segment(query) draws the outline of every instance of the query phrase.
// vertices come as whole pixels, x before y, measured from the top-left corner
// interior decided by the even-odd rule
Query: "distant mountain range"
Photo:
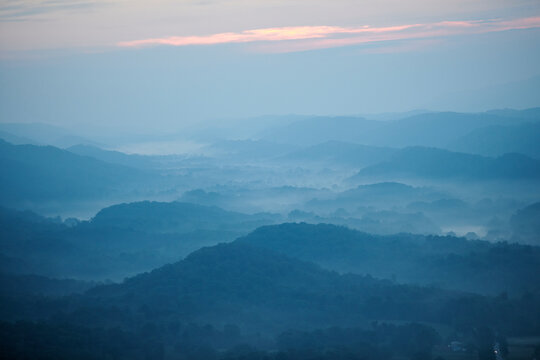
[[[520,153],[540,160],[540,123],[524,123],[511,126],[491,126],[474,130],[470,133],[452,142],[448,146],[449,149],[457,151],[478,154],[486,156],[500,156],[507,153]]]
[[[333,197],[329,197],[326,199],[314,199],[308,203],[310,207],[315,207],[331,203],[336,207],[364,206],[364,207],[376,205],[382,203],[391,201],[393,205],[405,205],[412,201],[429,200],[439,199],[448,195],[428,187],[416,187],[397,182],[381,182],[372,184],[360,185],[351,189],[338,193]]]
[[[160,166],[157,162],[158,157],[133,154],[127,154],[117,151],[105,150],[95,146],[79,144],[66,148],[66,150],[77,155],[89,157],[109,163],[135,168],[144,169],[151,169]]]
[[[530,109],[521,111],[496,111],[484,113],[467,113],[439,112],[423,113],[391,121],[368,120],[357,117],[314,117],[301,120],[260,133],[259,138],[280,143],[287,143],[307,146],[320,144],[329,141],[338,141],[380,146],[398,147],[415,146],[444,147],[462,137],[477,129],[492,126],[501,126],[516,125],[528,122],[538,122],[540,118],[538,109]]]
[[[108,163],[89,157],[76,155],[70,152],[50,146],[20,145],[12,145],[0,139],[0,164],[3,170],[0,175],[0,199],[3,204],[13,205],[43,201],[61,201],[79,199],[97,199],[111,194],[129,191],[130,187],[139,182],[151,180],[152,175],[132,168]]]
[[[252,246],[262,247],[304,260],[315,262],[326,268],[338,271],[372,275],[380,278],[393,279],[403,283],[434,284],[445,288],[495,294],[504,289],[517,292],[535,289],[537,282],[531,273],[540,268],[540,248],[519,245],[495,244],[484,241],[472,241],[462,238],[405,234],[381,236],[373,235],[333,225],[286,224],[271,226],[260,226],[281,223],[280,217],[269,214],[248,215],[226,211],[218,208],[185,203],[141,202],[114,206],[102,210],[91,221],[74,224],[63,223],[58,220],[44,218],[32,213],[0,209],[0,255],[3,260],[1,272],[55,276],[62,274],[71,278],[94,279],[115,278],[122,275],[143,271],[176,260],[201,247],[231,241],[240,236],[250,233],[237,241]],[[538,215],[525,208],[522,214],[516,220],[533,222]],[[497,281],[485,281],[495,274]]]
[[[23,212],[0,208],[0,258],[2,262],[0,272],[23,274],[35,274],[54,277],[59,276],[83,279],[117,279],[153,268],[180,259],[200,247],[226,241],[230,241],[253,230],[262,225],[274,224],[280,220],[279,216],[268,214],[249,215],[226,211],[218,208],[186,203],[177,203],[140,202],[128,204],[122,204],[103,209],[91,221],[77,222],[45,218],[28,211]]]
[[[524,110],[496,110],[475,114],[427,112],[382,115],[376,121],[358,117],[290,116],[215,122],[208,130],[187,129],[186,134],[140,135],[104,135],[111,143],[104,147],[62,129],[41,124],[0,124],[0,247],[0,357],[18,359],[89,359],[309,360],[362,359],[366,360],[466,358],[493,359],[499,355],[512,360],[518,351],[539,352],[540,316],[540,108]],[[197,142],[198,155],[136,155],[105,149],[155,147],[168,141],[174,146],[181,139]],[[535,341],[516,350],[505,339]],[[465,351],[454,352],[451,345],[458,342]],[[78,220],[76,206],[87,209]]]
[[[0,138],[18,145],[24,144],[45,145],[51,145],[62,148],[80,144],[99,146],[98,142],[85,138],[63,128],[57,126],[41,123],[0,123]]]
[[[91,222],[93,226],[126,229],[149,232],[164,233],[184,233],[193,231],[198,229],[232,231],[240,232],[253,229],[259,226],[279,221],[280,215],[265,213],[250,215],[225,210],[212,206],[206,206],[181,202],[155,202],[145,201],[126,204],[115,205],[104,209],[97,213]]]
[[[495,158],[463,153],[458,153],[440,149],[420,147],[409,147],[395,153],[390,160],[369,166],[361,170],[353,179],[372,178],[382,178],[387,180],[399,178],[422,178],[447,180],[458,179],[480,180],[509,179],[540,179],[540,161],[520,154],[508,154]]]

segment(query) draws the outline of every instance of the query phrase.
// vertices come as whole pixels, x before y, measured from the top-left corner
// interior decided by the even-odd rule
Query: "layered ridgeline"
[[[317,263],[326,268],[345,273],[370,274],[375,277],[389,279],[402,283],[412,283],[494,295],[506,292],[517,294],[540,290],[540,282],[535,275],[540,271],[540,247],[503,243],[493,243],[450,236],[427,236],[407,234],[384,236],[373,235],[338,226],[323,224],[314,225],[302,223],[292,224],[262,227],[242,238],[238,242],[273,250],[297,258]]]
[[[16,273],[29,273],[59,277],[71,277],[87,279],[118,279],[157,267],[169,262],[174,262],[200,247],[233,240],[237,237],[245,234],[259,226],[279,222],[279,216],[268,214],[249,215],[227,211],[217,208],[185,203],[136,202],[128,204],[117,205],[101,210],[89,221],[80,222],[74,219],[61,220],[45,218],[30,212],[23,212],[0,208],[0,253],[5,259],[1,264],[2,271]]]
[[[127,154],[117,151],[105,150],[95,146],[82,144],[78,144],[68,147],[66,150],[72,153],[82,156],[94,158],[101,161],[109,163],[116,164],[133,168],[144,169],[150,169],[160,167],[159,159],[162,159],[163,157],[141,155],[135,154]]]
[[[362,207],[368,207],[377,208],[382,207],[381,204],[387,204],[391,203],[394,206],[405,206],[410,203],[422,201],[433,201],[448,198],[450,194],[432,187],[418,187],[396,182],[382,182],[370,184],[359,185],[350,189],[332,194],[321,198],[315,198],[306,203],[306,208],[320,211],[326,208],[343,208],[351,211],[355,208]]]
[[[479,114],[428,113],[391,121],[375,121],[356,118],[305,117],[258,128],[258,135],[246,140],[211,139],[204,156],[186,159],[129,155],[82,144],[63,150],[46,146],[1,144],[3,206],[40,209],[35,204],[107,198],[109,203],[148,199],[180,199],[184,202],[135,202],[106,207],[88,221],[50,219],[28,212],[0,209],[0,358],[109,359],[404,359],[457,358],[446,346],[455,339],[464,343],[466,358],[492,358],[495,343],[505,351],[505,337],[538,335],[540,331],[540,249],[535,246],[473,240],[482,237],[532,243],[538,242],[538,179],[540,173],[536,147],[538,108],[527,111],[502,111]],[[89,142],[62,137],[56,130],[47,136],[2,127],[0,135],[14,142],[66,146]],[[453,231],[468,237],[426,235]],[[348,225],[366,232],[357,231],[320,222]],[[283,224],[283,220],[314,223]],[[256,213],[270,210],[282,214]]]
[[[520,153],[540,160],[540,123],[525,123],[512,126],[491,126],[484,128],[477,129],[466,135],[450,143],[448,147],[453,150],[458,151],[496,157],[508,153]]]
[[[184,260],[127,280],[122,284],[97,287],[86,294],[95,303],[123,304],[135,310],[145,303],[158,318],[161,314],[175,314],[180,319],[197,322],[207,322],[219,325],[235,323],[250,332],[273,333],[285,330],[293,325],[299,329],[333,325],[348,325],[367,324],[366,320],[378,318],[390,318],[434,320],[435,308],[431,313],[424,310],[433,306],[441,291],[412,287],[406,289],[391,283],[361,276],[344,276],[322,269],[316,265],[278,254],[268,250],[234,242],[201,249],[191,254]],[[405,312],[396,311],[400,307],[382,303],[367,302],[372,297],[391,298],[393,304],[400,304]],[[169,315],[165,319],[175,318]]]
[[[3,205],[12,206],[18,206],[35,203],[92,200],[102,199],[112,195],[118,196],[136,192],[144,191],[155,180],[154,176],[145,172],[131,168],[101,161],[90,157],[82,156],[51,146],[15,145],[0,140],[0,165],[2,169],[0,176],[0,198]]]
[[[261,213],[250,215],[229,211],[213,206],[206,206],[180,202],[155,202],[146,201],[116,205],[100,210],[92,220],[93,226],[130,229],[149,232],[168,233],[180,233],[193,231],[198,229],[242,232],[253,229],[259,226],[281,220],[279,215],[267,213]]]
[[[17,145],[27,144],[40,145],[50,145],[63,148],[78,144],[99,145],[97,141],[91,140],[64,128],[44,123],[0,123],[0,138]]]
[[[292,151],[291,147],[310,146],[332,141],[356,143],[368,145],[397,147],[418,146],[453,148],[454,144],[461,143],[461,138],[478,131],[488,133],[487,137],[483,136],[478,137],[479,141],[488,143],[493,139],[502,140],[504,152],[518,152],[522,144],[512,141],[514,130],[519,131],[519,126],[538,123],[540,119],[540,107],[522,110],[497,110],[480,113],[437,112],[421,111],[399,114],[387,114],[387,116],[357,117],[302,116],[292,115],[251,118],[235,121],[231,120],[200,129],[184,129],[183,136],[167,134],[166,140],[189,140],[206,143],[212,142],[211,148],[218,153],[233,155],[243,153],[251,158],[256,151],[258,157],[269,157],[284,150]],[[99,141],[86,138],[65,129],[38,123],[2,123],[0,127],[0,137],[15,144],[38,144],[68,147],[79,145],[104,146]],[[155,137],[131,136],[123,132],[120,137],[109,134],[104,139],[113,143],[145,141],[156,141]],[[497,135],[490,137],[491,127],[505,127],[508,131],[508,142]],[[527,140],[539,134],[523,134]],[[80,148],[75,151],[94,151]],[[476,146],[471,142],[464,140],[463,144],[467,143]],[[225,139],[245,139],[239,141]],[[459,151],[469,151],[464,148]]]
[[[540,177],[540,161],[517,153],[507,154],[494,158],[464,153],[458,153],[440,149],[420,147],[410,147],[401,150],[392,155],[389,160],[373,165],[364,168],[352,179],[356,181],[367,178],[397,179],[410,178],[436,179],[445,181],[460,180],[532,180],[537,181]]]
[[[285,143],[308,146],[320,144],[331,140],[358,143],[368,145],[398,147],[416,146],[439,147],[446,148],[476,130],[492,126],[517,126],[528,123],[537,123],[540,119],[540,112],[538,108],[520,111],[475,113],[435,112],[429,112],[388,121],[373,120],[357,117],[313,117],[304,119],[261,132],[258,136],[265,140],[280,143]],[[510,147],[511,152],[516,152],[517,148]]]
[[[2,209],[0,219],[2,267],[3,272],[99,280],[108,278],[117,279],[175,261],[201,247],[234,240],[262,225],[276,224],[282,221],[279,215],[265,213],[250,215],[223,210],[219,208],[185,203],[138,202],[118,205],[103,209],[90,221],[82,222],[44,218],[29,212],[20,212]],[[371,275],[404,283],[434,285],[445,288],[492,294],[507,292],[515,294],[536,290],[539,286],[533,273],[540,270],[540,254],[537,247],[500,242],[494,243],[451,236],[416,235],[406,233],[381,236],[369,234],[334,225],[311,225],[303,223],[261,227],[237,241],[266,248],[316,263],[337,271]],[[534,233],[537,215],[535,205],[516,213],[513,219],[513,226],[522,230],[516,233],[522,240]],[[288,217],[307,217],[299,213]]]
[[[79,358],[87,348],[95,347],[94,354],[109,354],[111,344],[106,339],[108,334],[122,344],[141,339],[136,348],[152,354],[151,359],[175,358],[181,354],[186,358],[215,359],[218,355],[207,348],[228,349],[238,343],[246,343],[265,349],[281,349],[286,353],[296,349],[306,349],[309,343],[321,339],[320,346],[308,351],[327,355],[319,357],[332,360],[330,349],[374,359],[407,358],[429,358],[434,345],[440,343],[441,337],[431,327],[444,328],[474,342],[479,329],[489,329],[509,336],[534,334],[540,332],[540,298],[537,292],[520,298],[490,297],[409,285],[399,285],[387,280],[351,274],[343,275],[323,269],[316,265],[242,242],[235,242],[201,249],[179,262],[130,278],[119,284],[103,285],[93,288],[83,295],[54,299],[2,295],[1,300],[1,319],[13,321],[41,319],[40,325],[19,322],[15,325],[3,323],[2,347],[17,354],[41,350],[58,351],[72,350],[71,356]],[[132,347],[114,346],[116,358],[145,358],[141,355],[131,355]],[[478,340],[473,349],[491,350],[492,339],[485,343]],[[43,332],[53,334],[50,345],[37,341]],[[186,355],[202,345],[206,350],[198,357]],[[384,322],[403,324],[412,321],[430,325],[377,325]],[[35,345],[20,349],[15,345],[23,340]],[[259,359],[251,349],[245,359]],[[400,342],[396,339],[389,334],[401,334]],[[318,328],[325,328],[324,332],[310,332]],[[56,348],[60,338],[65,345]],[[303,358],[294,356],[294,351],[287,359]],[[330,328],[336,326],[348,328],[344,330]]]

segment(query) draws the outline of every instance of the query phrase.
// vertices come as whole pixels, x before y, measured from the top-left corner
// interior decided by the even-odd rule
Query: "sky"
[[[418,109],[464,111],[481,111],[502,107],[525,108],[540,105],[540,0],[410,0],[261,0],[257,1],[223,0],[99,0],[95,1],[57,0],[0,0],[0,122],[42,122],[73,127],[95,126],[144,131],[166,131],[215,119],[242,118],[270,114],[348,115],[408,111]]]

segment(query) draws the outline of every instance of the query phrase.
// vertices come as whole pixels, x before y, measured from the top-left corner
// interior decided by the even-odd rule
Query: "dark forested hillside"
[[[376,277],[390,279],[402,283],[432,284],[445,288],[494,294],[509,292],[516,294],[540,290],[540,283],[535,274],[540,273],[540,248],[523,245],[482,241],[473,241],[451,236],[426,236],[406,234],[399,234],[387,236],[376,236],[338,226],[322,224],[316,225],[302,223],[262,227],[238,241],[270,249],[298,258],[315,262],[327,268],[342,272],[352,272],[360,274],[370,274]]]
[[[404,319],[414,313],[422,312],[425,320],[430,320],[434,314],[424,312],[438,295],[439,291],[411,287],[406,290],[387,282],[359,276],[343,276],[324,270],[312,264],[303,262],[259,248],[241,244],[231,243],[202,249],[195,252],[182,261],[130,279],[123,284],[99,287],[90,291],[89,295],[114,303],[125,303],[136,308],[145,303],[157,313],[181,314],[189,321],[208,321],[216,324],[237,323],[252,332],[273,333],[278,330],[284,330],[291,324],[301,328],[311,328],[328,324],[350,326],[376,317]],[[399,303],[408,310],[400,315],[382,304],[376,305],[366,302],[371,297],[393,298],[392,303]]]
[[[17,298],[16,294],[0,296],[2,319],[13,321],[40,319],[41,325],[28,323],[2,324],[5,334],[2,341],[10,338],[18,344],[25,336],[32,342],[37,340],[36,333],[45,329],[54,336],[49,344],[37,343],[29,348],[18,348],[7,342],[2,346],[12,352],[27,354],[36,349],[43,351],[49,346],[50,351],[61,354],[68,349],[79,355],[83,349],[73,350],[78,340],[90,336],[83,346],[97,346],[97,354],[103,351],[108,342],[101,334],[112,333],[119,343],[131,344],[125,349],[117,349],[117,358],[124,358],[138,347],[155,349],[158,359],[175,357],[193,350],[193,345],[206,347],[206,357],[213,347],[220,346],[220,357],[231,353],[222,350],[241,351],[234,344],[248,343],[261,349],[278,347],[282,351],[318,351],[324,354],[331,348],[335,351],[351,351],[373,356],[382,350],[385,358],[398,358],[401,354],[413,359],[417,351],[429,357],[441,337],[430,326],[410,325],[402,327],[376,323],[418,321],[437,326],[444,326],[474,341],[474,329],[492,329],[510,335],[529,335],[540,330],[539,293],[530,293],[520,298],[490,297],[409,285],[399,285],[387,280],[378,280],[368,276],[338,274],[308,263],[258,247],[236,242],[200,249],[181,261],[129,279],[120,284],[100,285],[82,295],[56,299],[27,296]],[[399,351],[377,339],[385,338],[392,344],[401,343]],[[339,325],[347,329],[331,328],[322,332],[313,330]],[[477,342],[475,346],[490,348],[490,343]],[[135,346],[129,341],[146,337]],[[254,355],[255,348],[249,348],[250,357]]]
[[[9,272],[89,279],[118,279],[168,263],[176,261],[202,246],[233,240],[263,224],[271,224],[278,220],[271,214],[249,215],[225,211],[219,208],[185,203],[177,203],[139,202],[141,203],[123,204],[103,209],[90,221],[73,223],[43,217],[28,211],[24,212],[0,208],[0,254],[6,259],[2,263],[2,270]]]
[[[473,311],[472,304],[490,304],[490,298],[408,285],[398,285],[391,282],[358,275],[342,275],[322,269],[313,264],[304,262],[260,248],[238,243],[231,243],[202,249],[193,253],[184,260],[129,279],[120,284],[102,285],[90,290],[85,296],[66,299],[70,305],[62,309],[52,303],[50,309],[64,313],[66,321],[88,325],[101,323],[106,319],[98,317],[94,320],[87,319],[80,323],[81,319],[70,315],[78,307],[95,304],[105,308],[118,307],[125,314],[114,321],[140,321],[137,314],[147,308],[155,322],[178,320],[199,323],[210,323],[220,326],[229,323],[236,323],[248,333],[274,334],[291,326],[308,329],[328,325],[350,326],[377,320],[412,320],[444,323],[466,320],[454,318],[457,314],[451,309],[457,302],[471,303],[458,311]],[[500,308],[495,305],[470,318],[466,322],[486,321],[493,326],[503,327],[508,330],[517,331],[516,322],[505,323],[498,317],[488,318],[489,312]],[[537,327],[533,316],[527,326]],[[518,310],[507,307],[504,313]],[[528,331],[526,326],[521,331]]]

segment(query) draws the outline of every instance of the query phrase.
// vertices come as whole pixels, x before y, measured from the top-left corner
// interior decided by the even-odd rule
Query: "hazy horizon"
[[[239,1],[161,1],[150,6],[143,1],[124,2],[117,0],[84,1],[72,0],[49,2],[6,0],[0,7],[0,115],[3,122],[41,122],[74,127],[88,125],[123,127],[140,131],[165,131],[215,119],[244,118],[272,114],[346,115],[411,111],[417,109],[476,112],[497,108],[528,108],[540,105],[537,95],[540,87],[540,2],[532,0],[455,2],[418,0],[405,4],[395,0],[354,2],[349,0],[325,2],[266,0],[249,4]]]

